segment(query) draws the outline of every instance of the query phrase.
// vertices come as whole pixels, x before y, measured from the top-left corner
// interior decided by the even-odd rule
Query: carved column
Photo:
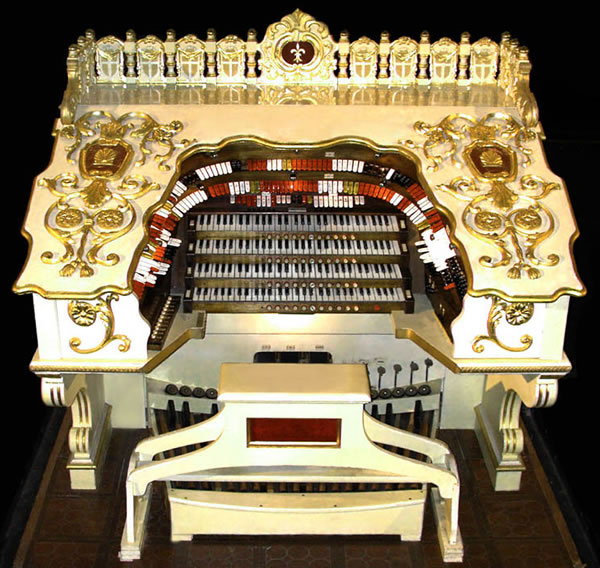
[[[71,453],[67,467],[70,477],[72,489],[94,490],[98,488],[101,471],[110,437],[111,427],[110,415],[111,407],[105,403],[101,375],[88,378],[84,374],[70,375],[42,375],[42,401],[49,406],[72,408],[72,425],[68,436],[69,448]]]
[[[482,403],[475,408],[477,420],[476,425],[476,432],[490,477],[496,491],[510,491],[519,489],[522,472],[526,469],[521,456],[524,446],[524,435],[519,423],[521,403],[530,408],[550,407],[556,400],[558,392],[558,378],[539,375],[523,375],[519,374],[503,375],[489,374],[487,378]]]

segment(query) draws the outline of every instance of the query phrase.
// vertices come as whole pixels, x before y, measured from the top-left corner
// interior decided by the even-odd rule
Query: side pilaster
[[[42,383],[42,399],[47,406],[66,407],[71,409],[72,423],[68,438],[70,452],[71,452],[67,467],[69,472],[72,489],[83,490],[96,490],[98,486],[110,439],[111,429],[111,406],[105,403],[103,384],[102,380],[91,380],[84,374],[48,374],[41,377]]]
[[[520,410],[522,404],[530,408],[548,407],[553,405],[558,395],[558,378],[553,376],[511,374],[507,375],[489,374],[486,378],[486,384],[481,404],[475,407],[476,421],[475,430],[492,483],[496,491],[514,491],[519,489],[522,473],[525,469],[522,457],[524,438],[520,423]]]

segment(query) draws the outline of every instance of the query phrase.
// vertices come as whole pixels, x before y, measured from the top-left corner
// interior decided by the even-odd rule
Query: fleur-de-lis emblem
[[[281,49],[281,57],[285,63],[291,66],[305,66],[315,59],[315,46],[309,41],[300,40],[300,39],[298,40],[292,40],[284,44]]]
[[[306,50],[300,46],[298,42],[296,42],[296,44],[295,48],[291,49],[290,52],[294,57],[294,62],[297,63],[301,63],[303,58],[303,56],[306,52]]]

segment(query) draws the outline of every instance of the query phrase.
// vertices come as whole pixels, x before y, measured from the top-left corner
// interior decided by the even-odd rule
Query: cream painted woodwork
[[[205,37],[137,38],[132,30],[122,39],[85,34],[68,52],[66,93],[54,129],[54,148],[48,165],[35,179],[22,230],[30,249],[13,291],[33,295],[38,347],[29,368],[40,377],[44,403],[72,409],[69,469],[73,489],[96,489],[112,428],[150,428],[157,410],[183,407],[183,397],[167,394],[166,387],[214,389],[219,398],[185,398],[192,412],[219,412],[203,423],[142,441],[131,456],[127,484],[127,517],[120,554],[123,561],[140,558],[153,481],[167,483],[173,542],[198,534],[329,533],[399,534],[405,540],[420,539],[426,496],[431,496],[443,558],[449,562],[463,559],[458,519],[459,480],[451,453],[435,436],[439,429],[471,429],[476,432],[495,490],[518,490],[524,465],[519,408],[552,406],[557,397],[559,380],[572,368],[563,350],[570,298],[586,294],[571,253],[578,232],[565,184],[546,163],[536,101],[529,88],[530,64],[526,50],[506,34],[500,40],[432,37],[425,31],[417,40],[383,33],[379,39],[332,37],[326,25],[298,10],[267,27],[262,40],[251,30],[246,40],[210,30]],[[240,161],[310,155],[355,164],[355,169],[323,173],[322,181],[365,180],[357,163],[369,154],[377,167],[373,187],[386,189],[396,172],[424,193],[415,198],[404,184],[379,201],[407,221],[406,238],[412,284],[410,309],[348,313],[284,313],[252,313],[179,306],[162,344],[153,343],[156,324],[145,310],[144,292],[169,280],[171,261],[160,256],[163,249],[178,247],[175,228],[156,227],[156,218],[186,222],[219,200],[197,172],[198,164],[216,168],[215,179],[223,175],[221,153]],[[278,480],[417,481],[423,488],[379,493],[243,494],[172,489],[177,479],[272,479],[272,471],[252,469],[251,464],[273,465]],[[285,416],[341,418],[343,424],[339,448],[267,448],[247,445],[246,418]],[[386,403],[396,413],[415,413],[415,401],[434,416],[431,437],[422,437],[376,421],[369,413]],[[454,285],[430,293],[425,265],[442,274],[454,260],[466,283],[449,315]],[[328,364],[260,363],[260,357],[316,354]],[[427,396],[375,398],[379,391],[426,384]],[[421,463],[380,449],[380,443],[425,453],[429,460]],[[171,460],[163,456],[169,449],[214,440],[214,444]],[[360,197],[332,201],[321,212],[333,211],[332,202],[361,207]],[[269,167],[270,174],[294,181],[297,172]],[[267,213],[278,195],[261,190]],[[228,195],[231,212],[237,207],[234,176]],[[245,170],[243,175],[258,183],[262,172]]]
[[[49,406],[71,408],[72,422],[68,437],[70,455],[67,466],[72,489],[94,490],[98,488],[99,477],[106,454],[111,432],[111,406],[105,403],[102,382],[93,377],[90,381],[84,374],[68,375],[49,374],[41,377],[41,391],[43,401]]]
[[[447,541],[440,542],[445,561],[462,561],[462,546],[458,523],[459,480],[454,458],[444,443],[385,425],[366,414],[363,407],[370,399],[369,379],[363,365],[223,364],[219,384],[221,411],[206,422],[139,442],[132,455],[127,476],[127,518],[121,545],[121,560],[131,561],[141,557],[151,482],[175,480],[196,481],[225,480],[296,482],[300,481],[432,483],[438,488],[435,507],[445,511],[445,517],[435,516]],[[172,541],[191,540],[194,534],[220,534],[227,525],[235,534],[396,534],[407,540],[420,540],[425,492],[418,490],[366,493],[331,493],[324,498],[315,494],[249,494],[233,497],[226,494],[220,497],[196,491],[170,490]],[[291,442],[254,445],[249,437],[248,422],[257,418],[331,419],[340,421],[338,442],[334,444]],[[404,448],[426,455],[431,463],[421,462],[381,449],[376,443]],[[209,441],[213,442],[201,449],[177,457],[161,459],[158,455],[170,449]]]

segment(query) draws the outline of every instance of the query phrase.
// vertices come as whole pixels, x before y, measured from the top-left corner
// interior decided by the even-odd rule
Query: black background
[[[600,524],[597,457],[599,453],[598,429],[600,378],[595,375],[597,320],[595,287],[598,213],[596,199],[599,183],[598,88],[595,83],[598,52],[593,46],[594,33],[590,14],[558,8],[543,8],[526,4],[495,3],[497,14],[485,13],[481,4],[445,4],[445,9],[429,4],[407,6],[403,3],[373,5],[371,10],[358,3],[351,8],[333,3],[308,3],[273,6],[192,3],[164,4],[153,8],[126,4],[51,4],[51,8],[30,10],[17,6],[4,30],[2,139],[2,207],[9,260],[3,259],[3,338],[2,351],[4,363],[0,438],[3,443],[3,470],[8,472],[3,484],[0,514],[5,511],[28,470],[48,409],[40,402],[39,381],[27,368],[37,346],[31,296],[15,296],[10,290],[26,258],[27,245],[20,233],[33,180],[49,163],[53,145],[51,133],[66,84],[66,59],[68,46],[91,27],[99,38],[110,34],[124,40],[126,30],[133,29],[139,38],[152,33],[164,40],[167,29],[175,29],[178,38],[191,32],[204,39],[207,29],[215,28],[219,39],[231,33],[246,39],[248,29],[255,28],[260,41],[267,26],[298,7],[328,25],[336,42],[342,30],[349,30],[351,42],[364,35],[378,41],[381,31],[390,31],[391,40],[406,35],[418,40],[421,31],[429,30],[432,42],[445,36],[459,42],[462,31],[470,31],[472,42],[486,35],[497,42],[505,30],[529,48],[532,65],[531,88],[539,104],[541,121],[546,135],[545,149],[551,170],[564,179],[581,232],[574,248],[579,273],[589,291],[585,298],[572,298],[565,349],[574,370],[559,383],[559,397],[555,406],[534,413],[546,436],[552,452],[569,485],[576,507],[596,536]]]

